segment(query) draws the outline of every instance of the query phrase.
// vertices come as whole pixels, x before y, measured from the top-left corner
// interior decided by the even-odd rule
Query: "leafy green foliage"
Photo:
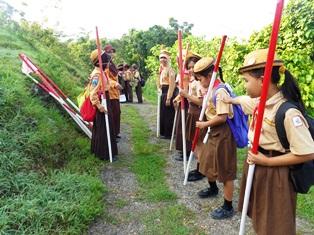
[[[305,0],[290,0],[285,10],[282,19],[277,47],[277,52],[280,58],[284,61],[285,65],[292,73],[295,77],[298,83],[302,93],[302,98],[309,112],[314,116],[314,98],[313,94],[314,82],[314,24],[314,17],[312,13],[314,10],[314,6],[313,1]],[[267,48],[271,31],[271,24],[260,31],[253,34],[250,39],[249,46],[251,50],[258,48]]]

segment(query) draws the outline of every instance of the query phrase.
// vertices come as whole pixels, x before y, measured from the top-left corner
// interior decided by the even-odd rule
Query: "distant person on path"
[[[126,86],[126,92],[127,102],[128,102],[132,103],[133,101],[133,93],[132,89],[133,75],[130,69],[130,66],[128,64],[124,64],[124,78]]]
[[[167,50],[162,50],[159,56],[160,64],[160,76],[157,82],[157,87],[159,91],[160,89],[162,94],[161,97],[160,120],[160,134],[161,138],[169,139],[171,138],[172,130],[174,119],[175,111],[173,105],[174,94],[175,86],[175,73],[171,66],[170,59],[170,54]]]
[[[132,66],[134,81],[135,90],[138,101],[138,103],[143,103],[142,94],[142,87],[140,82],[141,80],[142,79],[138,70],[138,66],[135,64],[132,65]]]

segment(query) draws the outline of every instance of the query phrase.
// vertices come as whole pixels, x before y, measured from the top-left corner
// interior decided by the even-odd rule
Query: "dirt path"
[[[108,193],[104,197],[106,205],[104,215],[91,225],[88,233],[93,235],[104,234],[145,234],[145,227],[138,218],[143,214],[163,206],[163,204],[158,204],[146,203],[137,199],[137,195],[138,187],[135,176],[130,170],[129,166],[132,161],[132,148],[130,144],[130,127],[123,124],[121,128],[123,130],[119,144],[119,160],[115,163],[106,165],[101,175],[103,181],[108,189]],[[171,190],[177,194],[178,198],[177,202],[186,207],[195,213],[196,217],[192,224],[200,228],[206,234],[220,235],[225,234],[231,235],[238,234],[240,219],[240,213],[238,213],[230,220],[219,221],[211,219],[208,213],[223,203],[222,189],[222,185],[219,183],[219,194],[216,198],[210,199],[199,199],[196,192],[208,186],[206,180],[190,183],[186,186],[183,186],[183,163],[179,162],[174,159],[174,152],[168,151],[169,147],[169,140],[161,140],[156,138],[156,106],[149,104],[130,104],[134,107],[136,107],[140,114],[148,125],[151,131],[150,142],[163,146],[164,152],[167,157],[167,166],[166,170],[167,176],[167,182]],[[314,234],[313,226],[306,222],[298,219],[297,222],[298,234]],[[235,183],[236,190],[234,198],[234,206],[236,207],[237,203],[239,184],[237,179]],[[249,219],[247,221],[247,234],[254,234]],[[192,167],[194,170],[195,164],[195,160]]]
[[[91,227],[90,225],[89,234],[98,235],[108,234],[112,235],[137,234],[141,234],[144,229],[143,225],[135,218],[144,211],[147,211],[151,209],[150,205],[136,200],[136,194],[138,190],[138,187],[135,176],[129,169],[128,166],[132,158],[132,149],[130,143],[130,128],[123,123],[120,129],[125,130],[121,135],[121,138],[118,144],[119,146],[119,156],[118,161],[111,164],[107,164],[101,174],[102,179],[108,190],[108,191],[104,198],[106,206],[104,216],[96,221]]]

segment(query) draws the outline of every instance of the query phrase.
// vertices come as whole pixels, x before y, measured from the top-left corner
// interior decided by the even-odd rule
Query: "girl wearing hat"
[[[96,115],[93,124],[91,144],[91,152],[95,154],[99,158],[104,160],[108,160],[109,156],[108,141],[106,132],[105,115],[108,112],[109,125],[110,129],[110,135],[112,152],[113,160],[116,160],[116,156],[118,153],[117,145],[114,133],[113,124],[113,119],[110,101],[109,96],[109,86],[110,88],[109,79],[106,84],[105,91],[105,95],[107,100],[107,104],[108,110],[105,110],[105,107],[101,104],[100,95],[103,89],[101,79],[99,66],[98,59],[98,53],[97,49],[92,52],[90,57],[91,61],[95,67],[90,76],[90,84],[88,85],[90,93],[90,98],[91,102],[96,109]],[[109,55],[104,52],[102,54],[103,69],[105,69],[111,58]]]
[[[188,72],[189,83],[188,86],[188,92],[183,90],[179,93],[187,99],[189,104],[188,108],[188,112],[186,122],[186,130],[187,152],[190,152],[194,135],[195,133],[195,128],[196,128],[195,124],[199,117],[201,110],[202,96],[199,97],[198,94],[201,87],[200,83],[195,76],[193,70],[196,62],[200,60],[201,57],[198,55],[193,53],[189,53],[186,58],[185,68]],[[201,179],[204,177],[199,171],[199,163],[197,163],[197,168],[189,173],[188,181],[196,181]]]
[[[261,235],[282,234],[296,234],[296,193],[289,178],[289,165],[293,165],[314,159],[314,143],[312,138],[308,129],[308,124],[303,115],[305,108],[302,100],[300,91],[295,80],[289,71],[285,69],[281,60],[277,59],[275,54],[272,72],[264,114],[259,144],[258,154],[254,154],[249,150],[248,157],[244,163],[244,170],[241,184],[239,204],[239,210],[242,210],[244,194],[248,168],[248,164],[255,164],[255,170],[248,209],[248,216],[252,218],[253,226],[257,234]],[[244,78],[248,96],[244,96],[233,99],[227,99],[226,102],[236,103],[240,104],[245,112],[254,116],[250,126],[249,133],[249,140],[252,141],[255,127],[256,108],[261,94],[264,71],[267,58],[268,49],[260,49],[248,54],[240,71]],[[282,146],[277,134],[275,124],[275,116],[280,105],[287,100],[296,104],[298,109],[292,108],[287,110],[285,115],[284,124],[290,148],[286,149]]]
[[[195,126],[205,130],[210,127],[209,137],[207,143],[202,145],[198,151],[198,155],[200,163],[199,168],[201,173],[207,177],[210,187],[200,191],[198,194],[201,198],[212,197],[218,195],[218,188],[216,184],[216,180],[222,182],[224,186],[223,190],[224,198],[224,204],[220,207],[214,210],[211,214],[212,218],[217,219],[224,219],[232,217],[234,213],[232,202],[234,187],[233,182],[236,177],[236,143],[228,124],[227,123],[227,118],[233,118],[233,112],[232,105],[222,102],[222,98],[230,96],[225,88],[220,88],[215,91],[216,97],[215,105],[212,98],[209,99],[205,113],[206,121],[197,121]],[[214,68],[214,58],[201,58],[195,65],[194,70],[195,76],[199,79],[202,86],[208,88]],[[218,79],[216,79],[214,85],[214,90],[222,82]],[[222,81],[222,73],[220,69],[220,78]]]
[[[176,155],[175,160],[179,161],[183,161],[183,147],[182,130],[181,109],[181,104],[180,106],[181,98],[180,94],[178,94],[173,101],[174,106],[177,111],[177,117],[175,125],[175,142],[177,153],[177,157]],[[191,52],[187,55],[186,54],[186,50],[182,51],[183,56],[183,60],[186,56],[184,68],[183,86],[183,90],[187,92],[188,90],[189,85],[190,75],[187,68],[187,60],[189,55],[190,58],[191,54]],[[176,80],[176,84],[177,86],[175,90],[176,95],[180,89],[180,74],[177,74]],[[185,117],[187,117],[187,115],[189,104],[187,98],[183,96],[184,97]],[[188,156],[191,149],[191,144],[186,138],[186,148],[187,156]],[[177,61],[179,59],[178,58],[179,54],[177,57]],[[194,67],[194,63],[193,61],[193,65]]]
[[[174,118],[175,110],[174,112],[173,102],[175,86],[175,73],[170,64],[170,53],[166,51],[162,51],[159,56],[160,62],[160,77],[158,81],[158,89],[161,89],[162,94],[161,99],[160,122],[160,134],[162,138],[171,139],[171,134]]]

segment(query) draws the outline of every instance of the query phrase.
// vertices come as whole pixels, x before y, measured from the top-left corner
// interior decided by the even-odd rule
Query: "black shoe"
[[[121,138],[121,136],[117,135],[116,138]]]
[[[195,170],[196,171],[191,171],[188,176],[188,181],[196,181],[200,180],[204,178],[204,174],[203,176],[199,171]]]
[[[118,159],[118,157],[117,156],[113,156],[112,158],[112,162],[116,162]]]
[[[208,188],[204,189],[198,192],[198,196],[201,198],[208,198],[216,196],[218,193],[218,189],[215,189]]]
[[[234,209],[232,208],[229,210],[226,209],[222,206],[216,209],[211,213],[211,217],[214,219],[220,220],[230,218],[234,215]]]

